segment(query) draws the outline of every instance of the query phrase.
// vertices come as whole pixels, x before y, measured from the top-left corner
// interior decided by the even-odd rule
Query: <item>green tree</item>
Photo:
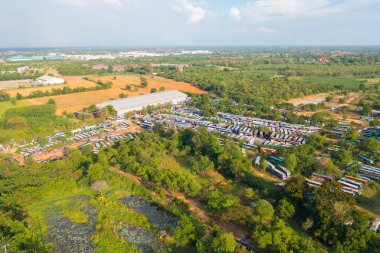
[[[272,220],[274,212],[274,210],[272,204],[268,202],[269,201],[263,199],[259,199],[258,201],[253,204],[253,210],[256,217],[254,217],[258,222],[262,222],[266,223]]]
[[[229,232],[218,232],[214,239],[213,240],[211,246],[212,251],[216,253],[234,253],[237,246],[233,233]]]
[[[140,85],[142,88],[146,88],[148,86],[148,82],[146,78],[142,77],[140,79]]]
[[[24,97],[19,93],[17,92],[16,97],[17,100],[20,100]]]
[[[177,247],[183,247],[187,245],[191,242],[195,242],[196,240],[197,239],[201,237],[203,233],[202,229],[199,223],[193,218],[189,216],[185,215],[183,215],[180,220],[179,219],[178,225],[174,231],[174,233],[173,238]]]
[[[284,164],[286,168],[290,170],[292,172],[294,172],[297,165],[297,158],[296,154],[290,153],[292,154],[287,155],[284,160],[285,160],[285,164]]]
[[[289,202],[285,199],[281,199],[279,203],[278,210],[279,217],[283,218],[284,219],[288,219],[292,217],[295,213],[295,209],[294,205]]]
[[[119,98],[124,98],[128,97],[128,94],[122,93],[120,93],[119,96]]]

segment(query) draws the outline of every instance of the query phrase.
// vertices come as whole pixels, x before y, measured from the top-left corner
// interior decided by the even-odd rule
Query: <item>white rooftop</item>
[[[64,79],[52,76],[42,76],[38,78],[37,79],[37,80],[46,81],[53,81],[62,80]]]
[[[103,108],[109,105],[112,105],[116,111],[120,114],[130,111],[143,109],[141,108],[151,105],[163,104],[166,103],[171,102],[175,103],[186,100],[188,96],[184,93],[177,90],[169,90],[165,91],[135,96],[131,97],[122,99],[111,100],[106,102],[101,103],[97,105],[99,108]]]

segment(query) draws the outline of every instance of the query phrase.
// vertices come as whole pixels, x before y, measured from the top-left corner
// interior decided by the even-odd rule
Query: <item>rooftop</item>
[[[149,105],[154,105],[159,104],[166,103],[173,100],[182,99],[186,99],[187,95],[177,90],[170,90],[148,94],[130,97],[129,98],[119,99],[109,101],[101,103],[97,105],[100,109],[109,105],[112,105],[116,111],[121,112],[126,112],[131,110],[135,110],[135,108],[140,108],[145,107]]]
[[[37,80],[44,81],[51,81],[62,80],[64,79],[52,76],[42,76],[38,78],[37,79]]]

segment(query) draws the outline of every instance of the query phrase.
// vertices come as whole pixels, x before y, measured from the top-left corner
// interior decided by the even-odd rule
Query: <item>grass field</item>
[[[307,82],[324,83],[329,83],[333,85],[337,85],[342,84],[345,88],[352,89],[357,89],[360,83],[363,79],[362,78],[350,77],[306,77],[302,78],[302,80]]]
[[[44,104],[51,98],[55,100],[57,104],[57,113],[60,114],[65,111],[68,112],[74,112],[90,105],[95,104],[113,99],[118,99],[121,92],[130,96],[134,96],[142,94],[150,93],[152,87],[158,90],[163,86],[166,90],[175,89],[186,92],[199,93],[205,93],[205,92],[187,83],[171,80],[159,77],[146,76],[148,83],[148,87],[145,88],[139,87],[140,81],[140,76],[135,75],[115,76],[111,76],[91,77],[92,80],[97,81],[99,80],[105,82],[112,81],[113,85],[111,89],[102,90],[80,93],[61,95],[56,96],[27,99],[26,102],[30,104]],[[132,85],[132,91],[125,90],[125,85]],[[82,77],[75,77],[82,81],[90,82],[90,85],[95,85],[94,83],[82,79]],[[24,91],[22,90],[13,90],[14,95],[19,91]],[[34,88],[37,89],[49,89],[49,87],[44,87],[42,88]],[[138,91],[134,91],[134,86],[138,87]],[[82,85],[75,83],[77,87]],[[68,85],[72,88],[76,86]]]
[[[12,102],[8,101],[6,102],[1,102],[0,105],[0,118],[4,113],[5,111],[11,108],[14,108],[24,106],[29,104],[25,101],[16,101],[16,104],[12,104]]]

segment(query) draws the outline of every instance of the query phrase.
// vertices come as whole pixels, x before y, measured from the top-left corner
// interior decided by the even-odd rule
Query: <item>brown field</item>
[[[148,83],[148,88],[143,88],[139,87],[140,79],[140,76],[116,76],[116,80],[113,80],[114,76],[90,77],[95,81],[101,80],[102,82],[112,81],[113,85],[111,89],[94,91],[82,93],[78,93],[46,97],[36,98],[25,100],[31,104],[42,104],[47,102],[51,98],[55,100],[57,104],[57,113],[60,114],[65,111],[68,112],[74,112],[82,109],[92,104],[95,104],[113,99],[118,99],[121,92],[129,95],[127,96],[137,96],[135,95],[150,93],[151,88],[156,88],[158,91],[160,87],[165,87],[165,90],[176,89],[181,91],[201,94],[206,92],[201,90],[196,87],[184,82],[178,82],[160,77],[156,77],[146,76]],[[127,84],[132,84],[132,91],[135,85],[140,88],[137,92],[124,90]],[[94,83],[82,79],[82,77],[71,77],[90,83],[93,87]],[[77,86],[68,85],[71,87],[85,86],[76,84]],[[15,93],[24,90],[15,90]],[[51,87],[42,87],[44,88],[51,89]],[[43,88],[35,88],[39,90]],[[66,76],[65,79],[69,80]]]
[[[284,101],[290,103],[291,103],[296,106],[301,105],[299,104],[304,104],[319,103],[323,102],[323,98],[324,100],[325,98],[330,95],[327,93],[319,93],[321,94],[316,94],[302,97],[298,98],[289,99],[288,101]]]

